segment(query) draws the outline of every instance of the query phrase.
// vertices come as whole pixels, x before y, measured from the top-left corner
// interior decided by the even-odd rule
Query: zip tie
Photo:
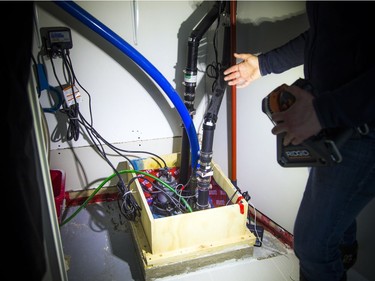
[[[130,193],[135,193],[135,191],[131,190],[130,190],[126,192],[122,195],[125,196]]]

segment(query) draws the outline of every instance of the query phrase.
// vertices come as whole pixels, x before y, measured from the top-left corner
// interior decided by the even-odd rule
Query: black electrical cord
[[[114,146],[108,142],[97,133],[93,128],[93,120],[91,106],[91,97],[88,92],[80,83],[75,75],[71,59],[68,52],[66,56],[66,57],[66,64],[69,70],[69,73],[71,73],[74,82],[75,82],[82,88],[89,97],[89,103],[90,119],[90,123],[89,123],[85,120],[81,114],[80,113],[81,120],[84,120],[84,123],[87,130],[87,126],[91,127],[91,128],[97,137],[98,136],[104,143],[118,154],[122,156],[124,156],[119,152],[121,151],[127,153],[135,153],[139,154],[141,153],[151,155],[161,160],[166,169],[167,165],[164,159],[156,154],[147,151],[143,151],[127,150],[121,149]],[[161,167],[163,167],[160,162],[153,158],[158,164]],[[130,160],[126,158],[129,162],[130,162]]]
[[[131,221],[135,221],[135,219],[141,215],[141,208],[136,201],[134,197],[130,188],[130,185],[140,176],[137,176],[132,178],[128,181],[128,185],[124,184],[125,183],[121,180],[118,184],[119,189],[122,190],[120,198],[120,200],[118,200],[118,205],[121,212],[125,217],[127,219]]]
[[[93,120],[91,106],[91,97],[87,90],[80,84],[74,72],[73,66],[69,54],[69,49],[56,51],[50,54],[51,61],[54,74],[63,93],[64,89],[56,74],[56,71],[53,63],[52,56],[57,57],[55,56],[62,57],[64,77],[71,89],[74,101],[70,106],[64,103],[64,108],[60,111],[67,114],[69,121],[67,137],[69,141],[70,139],[78,140],[80,128],[83,128],[97,151],[113,170],[119,180],[117,184],[120,198],[119,203],[119,207],[123,215],[129,220],[135,220],[137,216],[140,216],[141,209],[134,197],[131,190],[128,188],[133,181],[133,179],[126,185],[120,174],[109,160],[103,144],[107,145],[111,149],[119,155],[123,157],[131,164],[131,160],[119,151],[137,153],[147,153],[159,159],[163,162],[164,167],[168,167],[163,158],[153,153],[145,151],[133,151],[118,149],[103,138],[93,127]],[[76,82],[89,97],[90,122],[87,121],[81,113],[79,109],[79,105],[74,92]],[[161,163],[154,158],[153,159],[158,163],[160,167],[162,167]]]
[[[207,65],[206,70],[206,74],[209,78],[213,78],[214,80],[213,85],[212,83],[211,91],[213,92],[216,86],[222,66],[220,62],[219,64],[218,58],[217,39],[218,30],[220,26],[221,18],[220,11],[222,10],[220,6],[219,10],[219,14],[217,18],[217,24],[214,33],[213,44],[215,57],[215,61],[212,63]],[[222,1],[219,5],[223,5]]]
[[[240,192],[236,189],[234,193],[232,195],[228,200],[226,204],[227,205],[232,202],[233,199],[237,192]]]
[[[168,203],[170,203],[175,206],[175,207],[179,211],[174,210],[175,213],[181,212],[179,213],[187,213],[188,211],[186,207],[179,199],[175,198],[176,192],[172,195],[169,193],[163,188],[162,188],[155,183],[149,181],[152,187],[151,189],[148,188],[143,181],[139,181],[139,179],[145,179],[145,177],[143,176],[137,176],[130,179],[134,182],[134,179],[138,179],[138,181],[143,191],[143,192],[151,194],[153,197],[153,201],[151,205],[151,207],[157,207],[159,211],[168,204],[164,203],[158,202],[158,194],[163,193],[163,194],[167,199],[168,197]],[[164,210],[163,214],[171,214],[171,210]],[[183,196],[179,195],[177,196],[181,197]],[[130,182],[129,180],[129,184],[130,186]]]
[[[73,80],[73,84],[77,83],[80,87],[87,95],[89,97],[88,102],[89,100],[88,110],[89,108],[90,121],[89,125],[93,126],[93,119],[91,101],[91,96],[87,90],[81,85],[77,78],[75,74],[69,52],[66,54],[66,58],[65,60],[67,68],[69,69]]]
[[[162,188],[158,186],[158,185],[153,182],[151,182],[152,187],[163,193],[177,209],[182,213],[186,213],[187,211],[186,207],[178,200],[173,196],[171,195]]]
[[[78,117],[79,111],[79,104],[77,103],[78,104],[73,104],[67,108],[63,109],[62,112],[64,112],[67,116],[69,120],[67,131],[67,140],[72,140],[73,138],[76,142],[79,139],[80,129]]]
[[[54,63],[52,54],[50,54],[50,60],[54,76],[58,84],[61,91],[63,92],[63,87],[60,81],[56,72],[55,64]]]
[[[75,79],[74,75],[71,70],[72,70],[69,64],[67,57],[69,57],[69,49],[64,49],[61,53],[63,64],[63,71],[65,79],[70,86],[71,94],[74,101],[71,105],[67,105],[65,109],[65,113],[67,114],[69,122],[67,134],[67,139],[70,140],[74,139],[76,142],[79,138],[80,132],[79,120],[78,118],[80,114],[79,105],[76,95],[75,90]]]
[[[68,84],[71,85],[71,89],[74,102],[70,107],[66,102],[62,104],[64,108],[59,111],[67,115],[68,119],[67,137],[68,141],[74,139],[76,142],[79,138],[80,131],[78,118],[79,112],[79,106],[76,100],[76,97],[74,92],[74,88],[72,82],[72,76],[68,71],[69,75]],[[64,92],[64,88],[59,79],[57,75],[55,66],[53,60],[53,58],[57,57],[61,57],[63,61],[63,67],[67,66],[66,65],[66,56],[64,50],[55,50],[49,53],[51,64],[55,78],[59,85],[62,95]]]
[[[102,157],[111,167],[119,178],[118,186],[120,199],[119,203],[119,207],[123,215],[129,220],[135,220],[137,216],[140,216],[140,211],[141,209],[137,203],[131,191],[128,187],[133,182],[131,181],[126,185],[120,175],[116,169],[109,160],[105,151],[103,144],[107,145],[111,149],[119,155],[123,157],[130,163],[132,162],[127,156],[120,153],[121,149],[119,149],[110,143],[106,140],[97,132],[93,126],[93,120],[91,106],[91,97],[86,89],[81,85],[76,76],[73,67],[72,62],[69,55],[69,51],[63,56],[64,64],[67,70],[68,80],[72,82],[73,86],[76,83],[82,88],[89,97],[90,122],[87,121],[82,114],[78,111],[77,119],[84,129],[99,153]],[[156,157],[162,160],[165,167],[167,166],[165,161],[159,156],[155,154],[148,152],[140,151],[136,151],[139,153],[146,153],[151,154]],[[161,164],[158,162],[159,166]]]

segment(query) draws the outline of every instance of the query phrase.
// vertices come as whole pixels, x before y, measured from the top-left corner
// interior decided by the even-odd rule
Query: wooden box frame
[[[154,218],[148,205],[141,187],[137,181],[134,181],[130,187],[137,202],[142,207],[140,220],[131,223],[133,235],[136,241],[142,259],[145,267],[167,264],[173,262],[186,260],[196,257],[209,256],[216,253],[232,251],[234,249],[247,249],[255,244],[256,237],[251,233],[247,226],[248,204],[241,196],[238,192],[233,196],[232,201],[234,204],[167,217],[159,218]],[[231,197],[235,193],[236,189],[229,179],[225,176],[220,168],[217,164],[212,163],[213,173],[213,178],[224,191]],[[128,169],[142,170],[160,168],[154,160],[150,158],[148,159],[140,159],[132,161],[133,167],[129,167],[128,163],[126,163]],[[180,160],[179,153],[162,156],[169,167],[179,167]],[[127,180],[137,175],[132,173],[126,174]]]

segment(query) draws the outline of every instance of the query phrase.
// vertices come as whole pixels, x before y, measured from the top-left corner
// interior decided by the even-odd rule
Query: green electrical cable
[[[60,227],[64,225],[75,217],[88,203],[98,192],[107,182],[117,175],[116,172],[105,179],[93,192],[83,203],[74,213],[61,223],[60,222]],[[161,183],[177,195],[179,196],[190,212],[194,212],[193,211],[191,207],[185,199],[178,194],[176,190],[165,182],[154,176],[145,172],[136,170],[122,170],[118,172],[119,174],[130,173],[140,174],[145,175],[154,179]]]

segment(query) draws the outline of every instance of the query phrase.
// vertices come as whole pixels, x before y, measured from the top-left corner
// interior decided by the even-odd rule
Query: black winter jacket
[[[279,48],[270,51],[259,56],[259,62],[261,74],[280,73],[299,65],[304,65],[304,76],[313,85],[315,97],[314,106],[321,124],[323,128],[354,127],[366,124],[375,125],[375,88],[373,84],[375,80],[375,18],[371,1],[330,1],[324,2],[306,1],[306,10],[310,26],[308,30]]]

